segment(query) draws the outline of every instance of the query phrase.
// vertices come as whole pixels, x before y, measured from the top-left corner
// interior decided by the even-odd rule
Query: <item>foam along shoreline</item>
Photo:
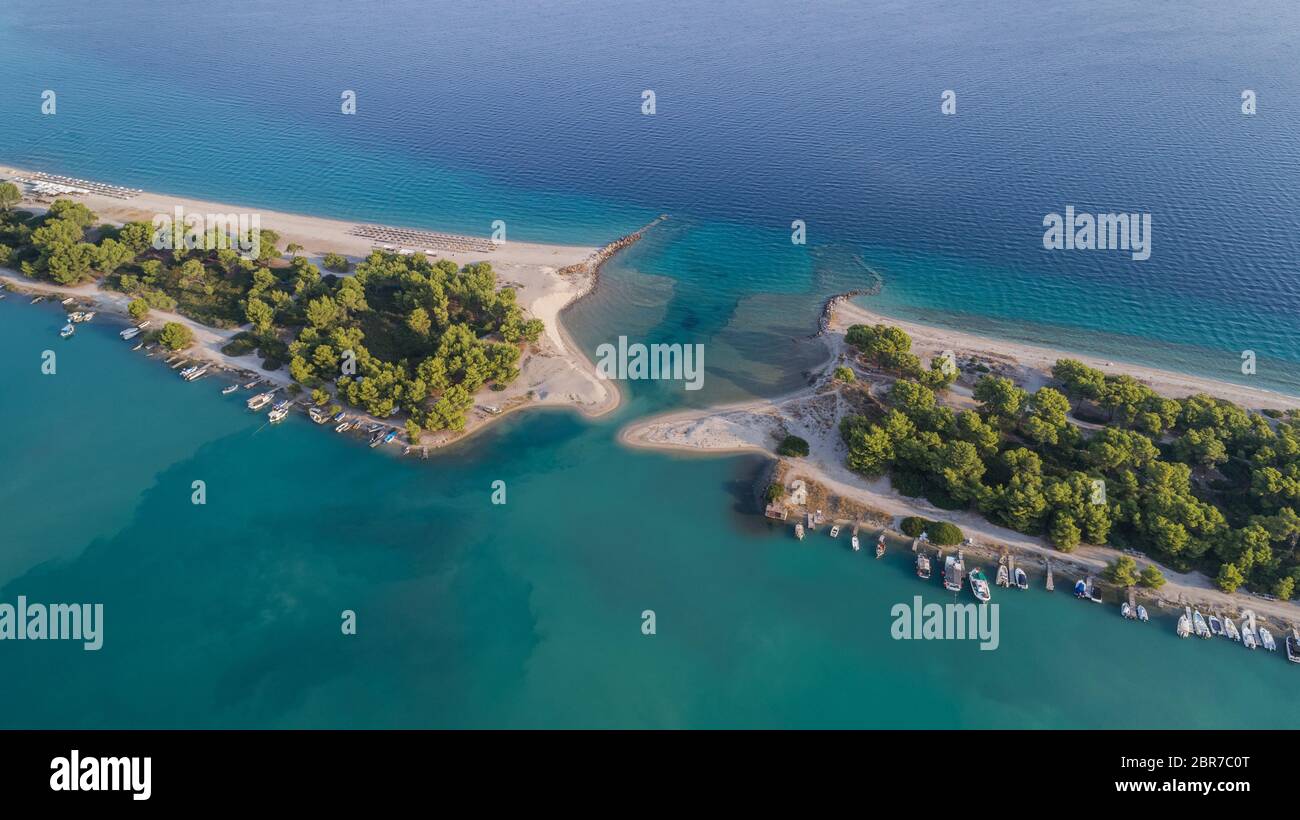
[[[622,396],[613,384],[597,376],[595,365],[586,357],[563,326],[561,313],[595,286],[599,264],[615,252],[626,237],[602,248],[507,241],[488,252],[441,250],[426,255],[432,259],[445,258],[460,266],[484,260],[492,264],[501,285],[515,287],[518,302],[527,315],[544,321],[546,333],[520,357],[520,375],[502,392],[485,387],[474,395],[475,404],[462,431],[425,432],[418,446],[437,448],[462,439],[510,413],[528,407],[570,407],[589,417],[604,415],[618,407]],[[82,202],[99,216],[99,222],[119,225],[131,221],[151,222],[157,214],[173,215],[177,206],[187,213],[216,214],[257,213],[262,228],[278,232],[282,248],[292,243],[303,246],[301,254],[319,266],[325,253],[339,253],[355,263],[369,257],[376,240],[353,233],[359,223],[261,209],[143,191],[124,198],[94,191],[57,196]],[[155,324],[172,321],[189,326],[197,342],[185,353],[229,370],[254,373],[279,386],[291,383],[287,370],[263,371],[256,356],[230,357],[220,350],[240,329],[225,330],[206,326],[178,314],[155,310],[150,313]],[[16,271],[0,268],[0,281],[21,292],[74,296],[105,312],[126,316],[127,295],[101,289],[93,282],[69,288],[26,278]],[[35,172],[0,165],[0,178],[33,177]],[[25,199],[18,208],[40,212],[47,208],[47,203]],[[392,419],[372,419],[379,423],[391,423]]]
[[[901,328],[913,338],[912,351],[924,360],[948,349],[959,357],[976,355],[1004,365],[1009,375],[1031,391],[1050,380],[1049,368],[1058,358],[1075,358],[1100,369],[1099,359],[898,320],[845,303],[837,306],[823,336],[832,354],[811,386],[780,398],[752,400],[709,408],[673,412],[632,422],[619,432],[619,441],[629,447],[704,454],[764,453],[776,460],[779,435],[791,433],[809,441],[809,456],[789,461],[788,478],[802,478],[822,484],[828,491],[897,519],[912,515],[951,521],[975,542],[974,548],[994,555],[1004,546],[1017,552],[1077,567],[1079,571],[1097,575],[1124,552],[1113,548],[1082,544],[1071,553],[1062,553],[1042,539],[997,526],[975,512],[940,510],[923,499],[899,495],[885,476],[871,481],[847,469],[847,450],[840,437],[839,421],[850,409],[829,382],[834,363],[850,349],[843,337],[852,324],[890,324]],[[1213,587],[1211,580],[1199,572],[1179,573],[1148,558],[1141,559],[1159,566],[1168,583],[1147,599],[1175,606],[1182,600],[1212,609],[1238,610],[1246,606],[1261,616],[1287,623],[1300,622],[1300,607],[1296,603],[1269,600],[1242,593],[1226,594]],[[1111,362],[1105,372],[1132,375],[1166,396],[1179,398],[1201,392],[1231,400],[1247,408],[1300,408],[1300,398],[1214,380]],[[954,400],[974,406],[973,400],[954,391]]]

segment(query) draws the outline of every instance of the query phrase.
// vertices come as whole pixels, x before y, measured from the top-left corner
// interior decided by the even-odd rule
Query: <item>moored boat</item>
[[[1250,629],[1248,625],[1243,623],[1241,631],[1242,642],[1245,647],[1252,650],[1257,648],[1258,644],[1258,640],[1254,631]]]
[[[268,392],[256,395],[247,400],[246,405],[250,410],[255,412],[260,410],[272,401],[273,397],[273,393]]]
[[[239,385],[234,384],[226,387],[221,390],[222,395],[228,395],[234,392],[239,389]]]
[[[140,334],[141,330],[135,327],[130,327],[120,332],[120,337],[124,340],[129,340]]]
[[[369,439],[368,446],[372,448],[377,447],[382,441],[382,430],[373,430]],[[800,528],[797,524],[797,535]]]
[[[75,332],[75,327],[71,324],[66,324],[60,331],[59,335],[63,338],[70,338]]]
[[[1208,625],[1211,635],[1216,636],[1222,636],[1224,633],[1223,625],[1217,615],[1211,614],[1208,618]]]
[[[1207,639],[1211,638],[1212,634],[1208,625],[1199,610],[1195,610],[1192,614],[1192,623],[1195,634],[1199,637]]]
[[[830,530],[829,534],[832,539],[837,538],[839,533],[840,529],[838,525],[833,525]]]
[[[335,432],[338,433],[346,432],[350,428],[350,424],[346,422],[343,422],[335,427]]]
[[[1293,628],[1292,632],[1286,636],[1285,645],[1288,661],[1295,663],[1300,663],[1300,637]]]
[[[1088,597],[1087,584],[1083,579],[1079,579],[1074,586],[1074,594],[1076,598],[1083,599]]]
[[[1192,631],[1191,619],[1190,614],[1185,611],[1184,615],[1180,615],[1177,624],[1176,631],[1179,638],[1186,638],[1190,636]]]
[[[271,423],[278,423],[288,416],[288,409],[277,405],[268,413],[268,418]]]
[[[796,523],[795,530],[796,539],[803,540],[805,536],[805,530],[802,523]],[[376,438],[382,437],[380,433],[376,433]],[[375,446],[373,442],[371,446]]]
[[[1014,572],[1015,582],[1016,585],[1019,589],[1024,590],[1028,589],[1029,585],[1027,575],[1022,568],[1017,567]]]
[[[883,530],[879,535],[876,545],[875,552],[875,557],[878,559],[884,555],[886,551],[885,535]]]
[[[390,443],[395,440],[398,433],[398,428],[392,428],[384,435],[383,441],[385,444]]]
[[[996,585],[1003,587],[1009,587],[1010,583],[1010,575],[1007,566],[1004,562],[1000,562],[998,568],[995,580]]]
[[[1102,603],[1103,601],[1100,590],[1094,581],[1093,578],[1089,577],[1086,582],[1088,597],[1093,603]]]
[[[1126,619],[1131,619],[1135,618],[1135,614],[1127,601],[1121,604],[1121,616]]]
[[[858,537],[856,533],[851,536],[851,546],[854,551],[860,551],[860,542]]]
[[[1224,635],[1228,638],[1234,641],[1241,641],[1241,635],[1237,627],[1234,623],[1231,618],[1225,617],[1223,622],[1224,630]]]
[[[922,552],[917,554],[916,565],[916,575],[923,580],[929,580],[931,576],[931,560],[929,556]]]
[[[1276,651],[1276,643],[1272,634],[1266,627],[1260,626],[1258,630],[1259,638],[1261,644],[1264,649],[1270,652]]]
[[[1138,605],[1136,608],[1137,619],[1142,622],[1149,622],[1149,617],[1148,612],[1144,606]]]
[[[969,574],[970,585],[973,594],[981,603],[985,603],[991,600],[991,595],[988,581],[981,568],[977,568]]]
[[[964,570],[963,562],[960,555],[954,556],[950,555],[945,558],[944,574],[943,579],[945,588],[953,593],[960,592],[963,580],[962,577]]]

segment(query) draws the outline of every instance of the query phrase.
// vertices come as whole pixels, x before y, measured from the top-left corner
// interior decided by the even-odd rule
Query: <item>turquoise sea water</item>
[[[1062,594],[1000,592],[1002,646],[891,640],[889,608],[918,594],[942,603],[939,587],[920,585],[901,551],[875,563],[815,535],[802,545],[758,520],[746,499],[760,460],[627,452],[614,439],[622,424],[653,411],[793,389],[824,352],[807,340],[824,296],[884,277],[884,291],[870,303],[889,312],[1231,378],[1244,348],[1258,351],[1261,383],[1283,389],[1300,384],[1296,315],[1297,70],[1286,36],[1298,13],[1286,3],[1144,11],[1119,3],[1050,10],[1031,3],[965,10],[930,4],[822,2],[798,14],[782,3],[477,4],[473,7],[392,0],[361,16],[352,3],[179,3],[165,18],[141,0],[79,8],[0,8],[0,162],[247,205],[480,233],[502,217],[516,239],[601,243],[666,211],[673,219],[606,268],[600,289],[566,316],[586,350],[617,335],[706,344],[707,388],[694,395],[663,385],[632,384],[618,413],[593,423],[564,412],[525,413],[427,463],[392,460],[295,419],[271,430],[211,380],[190,384],[126,349],[109,325],[90,325],[63,342],[54,308],[0,301],[0,409],[12,430],[0,443],[0,598],[105,603],[105,648],[95,654],[70,643],[0,643],[13,675],[0,676],[0,726],[1293,726],[1295,674],[1283,661],[1227,644],[1177,641],[1167,620],[1139,626]],[[1041,251],[1041,216],[1065,206],[1151,211],[1156,228],[1151,261]],[[358,91],[358,117],[336,114],[340,89]],[[959,91],[958,117],[937,114],[943,88]],[[1261,115],[1241,117],[1239,93],[1258,90]],[[793,218],[809,222],[809,247],[789,244]],[[40,90],[58,91],[58,115],[39,115]],[[639,114],[644,88],[657,90],[659,114]],[[357,611],[358,635],[339,634],[343,609]],[[58,374],[39,373],[42,350],[58,352]],[[658,635],[640,633],[642,610],[656,611]],[[207,482],[208,504],[190,504],[192,481]],[[496,479],[507,481],[508,504],[489,503]]]

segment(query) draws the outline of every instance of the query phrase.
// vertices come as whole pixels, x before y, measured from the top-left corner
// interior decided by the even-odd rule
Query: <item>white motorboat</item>
[[[1135,614],[1127,601],[1121,604],[1121,616],[1126,619],[1131,619],[1135,618]]]
[[[960,592],[963,583],[964,563],[960,552],[954,556],[950,555],[945,558],[944,575],[943,579],[945,588],[950,591],[955,593]]]
[[[1224,631],[1224,635],[1228,638],[1234,641],[1241,641],[1241,635],[1238,628],[1230,618],[1225,617],[1223,623]]]
[[[268,415],[269,423],[278,423],[288,416],[288,409],[277,406],[272,409]]]
[[[851,538],[851,546],[854,551],[860,551],[860,542],[858,537],[855,533]]]
[[[838,525],[833,525],[831,528],[829,533],[831,538],[837,538],[839,533],[840,529]]]
[[[977,568],[969,574],[969,580],[972,592],[976,598],[982,603],[986,603],[991,600],[991,594],[988,581],[981,568]]]
[[[230,385],[225,388],[221,391],[222,395],[228,395],[234,392],[239,389],[239,385],[235,384],[236,385]]]
[[[1208,639],[1212,637],[1212,633],[1204,618],[1198,609],[1192,612],[1192,623],[1195,634],[1200,638]]]
[[[1178,637],[1183,638],[1189,637],[1192,633],[1192,626],[1190,614],[1185,610],[1184,614],[1179,616],[1176,629]]]
[[[1257,648],[1259,644],[1255,632],[1250,629],[1248,625],[1243,624],[1241,634],[1243,645],[1247,648],[1252,650]]]
[[[929,580],[931,576],[931,558],[923,552],[918,552],[916,562],[916,575],[923,580]]]
[[[1276,643],[1272,634],[1266,627],[1260,626],[1258,629],[1259,639],[1263,648],[1270,652],[1276,651]]]
[[[130,327],[120,332],[120,337],[124,340],[129,340],[140,334],[141,330],[135,327]]]
[[[1213,614],[1208,617],[1208,624],[1211,635],[1216,636],[1220,636],[1224,634],[1224,631],[1222,623],[1216,615]]]
[[[1028,589],[1029,585],[1027,575],[1022,568],[1017,567],[1014,572],[1016,586],[1022,590]]]
[[[59,335],[63,338],[70,338],[75,332],[75,327],[71,324],[66,324],[60,331]]]
[[[1143,605],[1138,605],[1136,609],[1138,620],[1142,622],[1149,622],[1149,616],[1147,611]]]

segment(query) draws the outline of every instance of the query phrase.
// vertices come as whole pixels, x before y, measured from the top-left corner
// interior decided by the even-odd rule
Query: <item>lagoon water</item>
[[[191,385],[127,349],[106,323],[58,340],[59,312],[11,298],[0,304],[0,410],[12,429],[0,443],[0,601],[103,602],[104,649],[88,653],[72,642],[0,642],[8,674],[0,680],[0,726],[645,726],[1090,727],[1113,726],[1298,726],[1294,671],[1279,657],[1175,638],[1167,618],[1142,626],[1061,592],[998,592],[1002,645],[891,640],[892,605],[946,597],[916,580],[903,550],[878,563],[815,534],[802,544],[757,519],[748,499],[759,458],[696,458],[624,450],[614,439],[622,423],[666,408],[788,391],[823,354],[807,336],[825,295],[884,280],[871,304],[887,312],[1237,380],[1241,350],[1257,351],[1260,383],[1293,392],[1300,383],[1295,214],[1300,181],[1296,62],[1286,36],[1300,20],[1290,3],[1192,4],[1176,13],[1109,1],[1074,9],[1008,2],[993,9],[934,4],[825,2],[797,12],[778,2],[451,4],[390,0],[361,15],[353,2],[178,3],[161,19],[146,0],[117,0],[88,7],[0,8],[0,161],[225,202],[483,234],[500,218],[516,239],[601,243],[666,211],[673,218],[605,270],[600,289],[566,316],[586,350],[619,335],[707,345],[704,391],[633,383],[615,416],[592,423],[565,412],[526,413],[425,463],[385,457],[296,419],[271,429],[210,380]],[[1153,258],[1043,251],[1041,218],[1072,203],[1080,210],[1151,212]],[[357,91],[357,116],[338,114],[340,90]],[[1259,93],[1259,115],[1240,114],[1241,89]],[[789,243],[791,220],[808,222],[809,246]],[[939,114],[939,92],[957,90],[957,116]],[[41,90],[58,93],[57,115],[40,115]],[[341,635],[340,612],[357,612],[358,635]],[[57,351],[57,375],[39,373],[43,350]],[[640,114],[642,90],[656,91],[656,116]],[[489,503],[496,479],[507,481],[507,505]],[[193,481],[206,482],[207,505],[190,504]],[[644,609],[656,612],[657,635],[641,634]]]

